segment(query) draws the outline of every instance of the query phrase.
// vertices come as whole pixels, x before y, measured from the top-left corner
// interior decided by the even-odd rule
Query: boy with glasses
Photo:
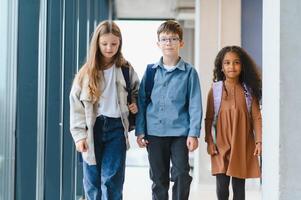
[[[168,192],[170,181],[174,182],[172,196],[172,200],[188,200],[192,178],[189,174],[190,167],[188,153],[194,151],[198,146],[198,138],[200,133],[202,113],[201,92],[198,75],[194,67],[190,64],[184,61],[179,55],[179,50],[184,46],[183,37],[183,31],[179,23],[171,20],[169,20],[160,25],[157,31],[158,39],[158,46],[162,52],[161,60],[150,66],[155,72],[151,93],[148,98],[146,89],[150,83],[147,82],[149,81],[147,70],[141,82],[138,97],[138,113],[136,119],[136,130],[137,142],[140,147],[147,147],[149,163],[150,163],[150,177],[153,183],[152,188],[152,200],[168,200]],[[170,170],[170,161],[172,166]]]

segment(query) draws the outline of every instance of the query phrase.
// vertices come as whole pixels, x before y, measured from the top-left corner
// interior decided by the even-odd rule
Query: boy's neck
[[[175,66],[177,64],[180,59],[180,57],[178,56],[163,56],[163,64],[169,66]]]

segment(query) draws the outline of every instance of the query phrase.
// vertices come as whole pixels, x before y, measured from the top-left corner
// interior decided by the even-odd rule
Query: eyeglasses
[[[170,42],[170,44],[177,44],[180,40],[180,39],[176,37],[171,37],[173,38],[160,38],[159,41],[161,44],[168,44],[166,43]]]

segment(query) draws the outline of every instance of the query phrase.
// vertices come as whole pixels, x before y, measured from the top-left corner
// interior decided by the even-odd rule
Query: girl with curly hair
[[[233,199],[245,200],[245,178],[258,178],[261,176],[258,158],[261,154],[262,150],[262,121],[259,103],[262,95],[261,79],[255,63],[245,50],[237,46],[227,46],[220,50],[215,60],[213,83],[208,95],[205,123],[205,129],[206,133],[205,140],[207,143],[207,151],[211,158],[212,175],[216,176],[216,188],[218,200],[228,200],[230,179],[232,179]]]

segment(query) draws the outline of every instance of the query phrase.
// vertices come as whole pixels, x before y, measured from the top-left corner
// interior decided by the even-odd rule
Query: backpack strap
[[[222,95],[223,85],[223,81],[217,81],[219,82],[214,82],[212,86],[213,93],[214,105],[214,117],[212,125],[212,130],[213,134],[212,136],[214,144],[216,144],[216,139],[217,133],[216,128],[217,122],[217,118],[218,116],[221,103]]]
[[[123,66],[121,68],[123,75],[124,78],[126,83],[126,89],[128,93],[127,98],[127,102],[130,103],[131,103],[131,87],[129,75],[129,67]]]
[[[146,71],[145,86],[145,90],[146,99],[145,101],[147,107],[151,101],[151,95],[154,84],[154,79],[157,69],[158,68],[153,68],[154,64],[148,64],[147,67]],[[147,138],[147,126],[145,126],[145,130],[144,131],[145,135],[144,138]],[[145,118],[145,122],[146,120],[146,112],[144,116]]]
[[[154,64],[149,64],[147,65],[146,74],[145,88],[146,100],[146,104],[148,105],[150,103],[151,99],[151,95],[154,84],[154,79],[156,72],[157,68],[153,68]]]
[[[252,99],[252,94],[250,88],[247,87],[245,83],[243,83],[243,87],[245,96],[246,103],[249,115],[251,113]]]
[[[129,67],[127,66],[123,66],[121,67],[124,79],[126,83],[126,90],[128,94],[127,97],[127,103],[130,104],[131,104],[132,100],[132,93],[130,77],[129,71]],[[128,117],[129,125],[128,130],[129,132],[133,130],[135,127],[135,122],[136,114],[132,114],[130,111]]]
[[[214,118],[216,119],[218,115],[221,103],[222,94],[223,86],[223,81],[217,81],[219,82],[214,82],[212,86],[213,91],[214,105]]]

